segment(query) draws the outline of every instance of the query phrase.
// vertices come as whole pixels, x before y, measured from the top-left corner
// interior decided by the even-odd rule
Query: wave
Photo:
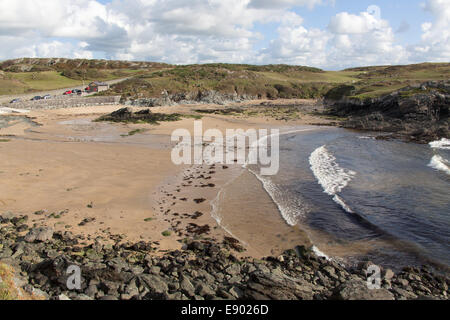
[[[313,245],[312,250],[318,257],[320,257],[324,258],[328,261],[332,261],[332,259],[324,253],[321,251],[315,246],[314,247]]]
[[[430,142],[429,144],[431,148],[438,149],[450,150],[450,139],[442,138],[441,140]]]
[[[354,211],[346,204],[342,198],[337,195],[336,194],[333,198],[333,202],[334,201],[342,207],[347,213],[354,214]]]
[[[261,182],[264,189],[270,197],[277,207],[282,217],[288,225],[293,226],[297,225],[299,216],[305,216],[307,209],[302,201],[297,197],[286,197],[286,194],[279,189],[272,181],[270,178],[264,177],[248,167],[248,161],[242,166],[245,168],[251,173]],[[314,130],[310,128],[305,129],[297,129],[275,134],[268,135],[261,138],[253,144],[250,148],[248,159],[256,156],[258,149],[262,147],[267,148],[268,145],[262,144],[263,141],[275,135],[285,136],[285,135]]]
[[[348,184],[356,174],[356,172],[342,168],[337,164],[336,159],[326,148],[325,145],[316,149],[310,156],[310,165],[313,172],[319,183],[327,194],[333,196],[342,191]]]
[[[299,198],[292,198],[286,199],[286,194],[283,192],[268,178],[263,177],[252,170],[248,169],[262,184],[263,188],[270,197],[277,207],[281,215],[288,225],[293,226],[297,225],[299,216],[305,216],[307,210],[304,205]],[[289,200],[294,203],[289,203]]]
[[[428,166],[440,171],[442,171],[449,175],[450,175],[450,165],[449,161],[448,161],[441,156],[439,155],[435,155],[431,160]]]

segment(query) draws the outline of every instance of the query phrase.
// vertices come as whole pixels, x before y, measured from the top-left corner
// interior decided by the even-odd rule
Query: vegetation
[[[104,81],[120,78],[130,78],[113,86],[109,90],[98,95],[121,95],[123,99],[152,98],[160,98],[163,91],[169,94],[187,94],[194,97],[202,92],[213,90],[220,93],[243,95],[250,97],[273,99],[282,98],[318,98],[339,99],[343,97],[366,99],[388,94],[401,88],[431,80],[450,79],[450,63],[429,63],[401,66],[380,66],[355,68],[338,71],[326,71],[316,68],[301,66],[277,65],[265,65],[261,66],[233,64],[202,64],[178,66],[158,63],[76,59],[17,59],[0,62],[0,95],[26,93],[81,85],[82,81],[100,80]]]
[[[105,81],[135,76],[141,74],[163,69],[168,67],[168,65],[158,63],[144,62],[111,61],[101,60],[71,59],[35,59],[26,58],[22,59],[8,60],[0,63],[0,95],[8,95],[29,93],[41,91],[58,89],[79,86],[94,80]]]
[[[340,83],[351,81],[353,72],[325,72],[319,69],[306,67],[278,65],[260,66],[221,64],[206,64],[204,65],[196,65],[180,66],[136,76],[128,80],[115,85],[108,91],[101,94],[120,94],[124,98],[134,99],[139,98],[151,98],[160,97],[162,92],[170,94],[194,94],[210,90],[226,94],[246,95],[261,98],[318,98],[332,88],[335,83]]]
[[[136,76],[131,79],[113,86],[110,91],[102,94],[120,94],[125,99],[148,98],[160,97],[162,92],[170,94],[192,94],[212,90],[226,94],[246,95],[255,97],[272,99],[281,98],[317,98],[340,99],[344,97],[349,97],[363,99],[376,97],[390,93],[409,85],[417,84],[430,80],[441,80],[450,78],[450,64],[431,64],[427,63],[418,65],[374,67],[351,69],[340,71],[324,71],[319,69],[297,66],[276,65],[262,66],[214,64],[179,66]]]
[[[44,297],[38,297],[34,295],[30,295],[17,287],[14,278],[14,269],[11,267],[0,262],[0,301],[21,300],[42,300]]]
[[[358,72],[357,79],[359,80],[354,83],[355,89],[350,96],[351,98],[364,99],[377,97],[388,94],[410,85],[415,85],[432,80],[445,80],[450,78],[450,63],[424,63],[420,64],[401,66],[387,66],[369,67],[349,69],[344,71]]]
[[[168,237],[171,236],[171,232],[167,230],[167,231],[162,232],[162,234],[164,237]]]
[[[0,301],[3,300],[17,300],[18,298],[18,294],[17,290],[14,285],[13,279],[12,270],[11,268],[3,264],[0,264]]]

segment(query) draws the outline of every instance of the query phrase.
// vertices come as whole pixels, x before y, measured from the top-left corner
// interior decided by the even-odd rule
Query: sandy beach
[[[7,139],[0,146],[0,175],[2,182],[0,186],[0,210],[18,215],[30,215],[29,226],[51,226],[57,231],[69,231],[77,235],[81,235],[86,243],[96,241],[152,241],[157,244],[160,252],[181,248],[185,239],[210,239],[221,242],[227,237],[239,239],[245,250],[242,255],[256,257],[277,254],[298,244],[308,244],[308,239],[301,231],[286,224],[284,230],[274,230],[275,226],[284,225],[281,216],[276,214],[277,208],[256,178],[244,171],[240,165],[188,165],[177,166],[172,163],[170,155],[175,143],[170,140],[171,133],[178,128],[186,128],[192,132],[194,119],[185,119],[174,122],[163,122],[159,125],[91,122],[100,116],[121,108],[121,106],[103,106],[39,111],[33,111],[25,115],[33,122],[19,122],[12,126],[0,129],[0,135]],[[306,114],[299,120],[283,121],[264,116],[250,117],[215,115],[202,117],[204,130],[212,128],[223,130],[229,129],[272,128],[286,126],[323,123],[329,122]],[[184,106],[151,108],[153,112],[170,113],[189,113],[193,110],[218,108],[214,105]],[[213,215],[220,205],[221,220]],[[141,129],[138,134],[128,135],[131,131]],[[245,206],[245,215],[241,210]]]

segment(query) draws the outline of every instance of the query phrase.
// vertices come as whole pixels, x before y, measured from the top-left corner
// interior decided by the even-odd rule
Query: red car
[[[73,93],[71,90],[69,90],[65,92],[64,91],[63,95],[69,95]]]

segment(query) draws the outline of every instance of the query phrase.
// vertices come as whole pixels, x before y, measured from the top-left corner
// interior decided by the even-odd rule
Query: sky
[[[405,64],[424,62],[450,62],[450,0],[371,0],[183,0],[0,0],[0,60],[24,57],[63,57],[151,61],[178,64],[210,63],[287,64],[313,66],[328,70],[338,70],[356,66]]]

